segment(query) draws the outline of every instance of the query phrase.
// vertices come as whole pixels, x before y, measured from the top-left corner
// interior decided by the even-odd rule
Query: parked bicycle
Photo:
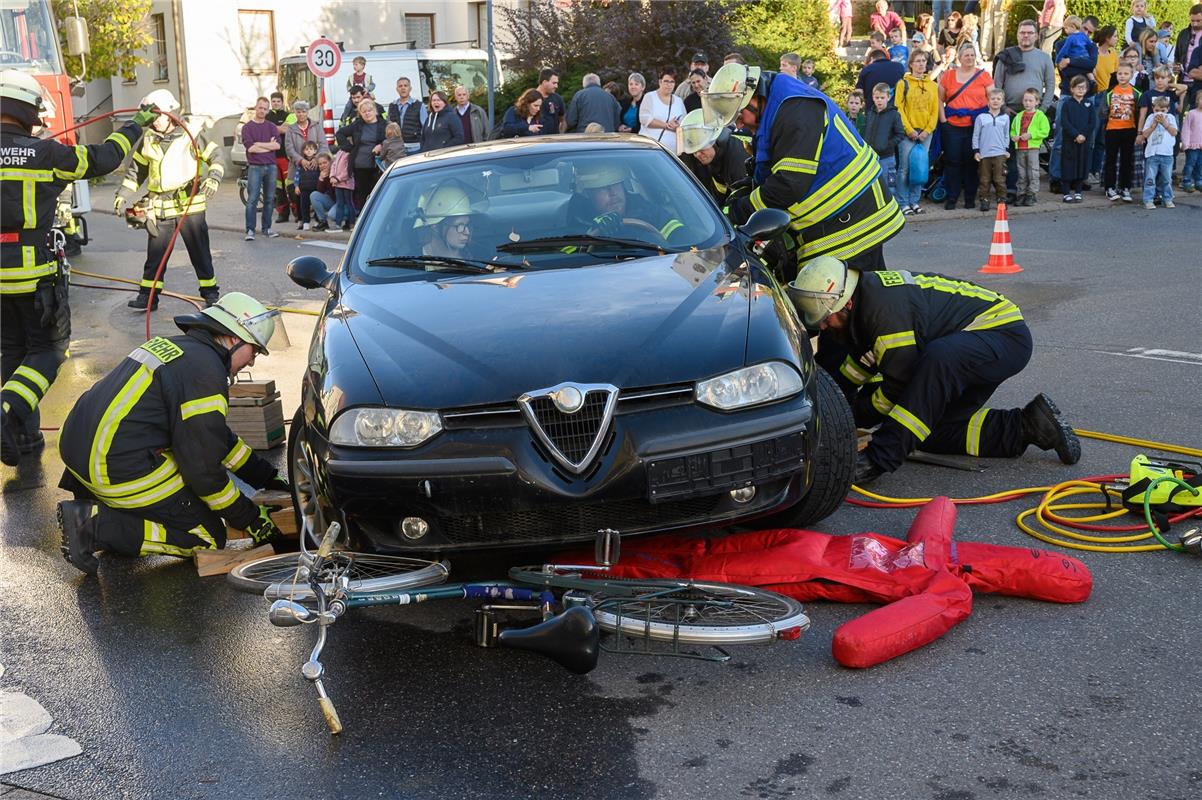
[[[573,673],[584,674],[595,668],[600,651],[627,654],[660,655],[724,662],[730,658],[724,647],[798,639],[811,623],[798,601],[764,589],[692,580],[631,580],[600,577],[618,560],[621,534],[610,529],[597,532],[594,565],[548,565],[511,568],[508,580],[442,584],[451,573],[448,562],[335,550],[342,528],[331,522],[315,551],[308,551],[309,528],[302,516],[301,552],[274,556],[240,565],[228,574],[230,582],[239,590],[260,593],[272,602],[268,619],[278,627],[318,625],[317,641],[300,673],[315,686],[325,721],[335,735],[343,726],[323,683],[325,672],[319,658],[327,642],[327,629],[350,609],[388,605],[405,605],[438,599],[476,599],[488,601],[475,611],[474,640],[478,646],[523,649],[549,657]],[[534,624],[506,628],[504,620],[519,614],[535,620]]]

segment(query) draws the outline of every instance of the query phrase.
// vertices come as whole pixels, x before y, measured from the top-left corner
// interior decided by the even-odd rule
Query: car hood
[[[524,393],[565,382],[608,383],[625,389],[693,381],[744,366],[750,308],[747,268],[738,252],[726,247],[581,267],[486,275],[447,275],[440,280],[371,284],[344,282],[340,311],[388,406],[437,409],[510,401]]]

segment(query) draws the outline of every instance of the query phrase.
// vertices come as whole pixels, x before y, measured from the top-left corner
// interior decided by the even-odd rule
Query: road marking
[[[348,248],[346,244],[334,242],[314,241],[303,241],[301,244],[310,246],[319,247],[341,251],[344,251]]]
[[[21,692],[0,691],[0,775],[46,764],[79,755],[82,751],[79,743],[65,736],[45,733],[52,723],[51,715],[37,701]]]
[[[1202,354],[1163,349],[1131,347],[1124,353],[1108,353],[1114,355],[1136,358],[1202,366]]]

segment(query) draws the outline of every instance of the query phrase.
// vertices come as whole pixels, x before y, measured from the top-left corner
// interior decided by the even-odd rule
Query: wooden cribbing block
[[[268,556],[275,553],[271,545],[265,544],[249,549],[199,550],[193,553],[199,577],[206,577],[225,574],[240,564]]]
[[[274,380],[250,380],[236,382],[229,388],[229,396],[231,400],[234,398],[257,397],[271,396],[277,394]]]
[[[250,402],[244,405],[241,399],[231,399],[226,419],[228,426],[252,448],[257,450],[270,449],[285,442],[285,431],[283,409],[278,393],[260,398],[249,398]],[[265,398],[265,402],[260,405],[257,401]]]
[[[279,510],[270,513],[270,517],[283,534],[287,536],[296,536],[298,533],[291,495],[287,492],[263,490],[256,493],[252,500],[256,505],[279,506]],[[227,540],[243,539],[248,538],[247,532],[227,526]]]

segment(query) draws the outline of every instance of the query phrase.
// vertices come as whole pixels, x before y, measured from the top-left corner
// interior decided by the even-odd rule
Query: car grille
[[[452,545],[530,542],[559,542],[589,539],[598,529],[613,528],[627,533],[703,521],[712,514],[722,500],[724,495],[707,496],[654,504],[641,500],[569,505],[548,505],[539,509],[460,516],[448,516],[441,519],[441,531],[445,540]]]
[[[590,391],[585,395],[583,406],[575,414],[566,414],[558,410],[550,397],[537,397],[530,400],[529,405],[537,423],[559,452],[571,462],[578,464],[582,462],[596,440],[604,417],[604,412],[609,397],[606,391]]]

